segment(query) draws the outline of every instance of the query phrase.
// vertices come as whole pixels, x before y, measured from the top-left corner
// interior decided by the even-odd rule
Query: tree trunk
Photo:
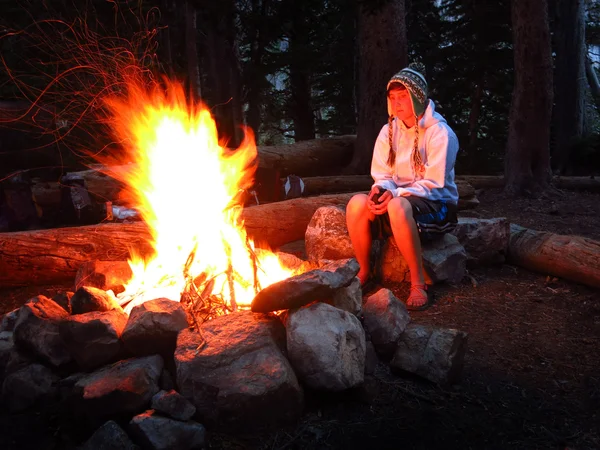
[[[514,264],[530,270],[563,278],[597,288],[600,287],[600,242],[591,239],[569,235],[561,235],[533,230],[511,224],[511,233],[508,252],[508,261]]]
[[[370,166],[374,144],[380,130],[387,121],[386,85],[390,78],[397,72],[407,65],[407,47],[404,0],[388,0],[376,2],[359,2],[358,22],[359,36],[359,69],[358,120],[356,150],[348,172],[359,174],[368,173]]]
[[[569,161],[569,151],[574,141],[582,137],[584,129],[585,103],[585,34],[584,5],[583,0],[558,0],[558,10],[556,16],[555,38],[556,46],[556,67],[554,85],[555,106],[553,114],[554,121],[555,145],[553,152],[553,166],[563,174]]]
[[[201,83],[199,63],[197,44],[197,12],[192,0],[185,0],[185,24],[186,46],[186,54],[190,91],[194,97],[201,98]]]
[[[551,116],[552,112],[552,61],[546,0],[513,0],[511,6],[514,47],[515,77],[509,123],[509,129],[505,161],[505,191],[511,195],[529,195],[548,187],[551,175],[549,149]]]
[[[291,59],[289,67],[289,79],[291,94],[291,103],[290,107],[294,125],[294,138],[296,142],[315,138],[315,119],[312,106],[312,96],[311,67],[303,56],[310,47],[310,27],[301,1],[293,1],[295,11],[292,15],[292,27],[289,40],[289,51]]]
[[[249,26],[250,28],[248,34],[251,40],[250,44],[250,60],[246,67],[246,101],[248,105],[248,109],[246,115],[246,120],[247,124],[254,132],[258,136],[260,130],[263,93],[265,82],[265,75],[263,71],[263,58],[265,47],[267,22],[263,20],[252,20]],[[265,18],[269,0],[252,0],[252,13],[258,17]]]

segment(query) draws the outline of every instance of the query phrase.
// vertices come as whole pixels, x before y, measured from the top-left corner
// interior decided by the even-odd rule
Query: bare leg
[[[425,286],[423,263],[422,265],[422,252],[420,240],[415,220],[414,221],[411,204],[407,200],[401,197],[396,197],[389,202],[388,207],[388,213],[390,217],[390,222],[394,238],[397,246],[404,257],[409,267],[412,287],[418,285]],[[411,302],[411,306],[422,306],[426,301],[426,294],[425,298],[421,298],[416,302]]]
[[[360,266],[358,276],[362,285],[368,280],[370,265],[370,252],[372,243],[372,239],[370,229],[370,221],[373,220],[374,216],[369,209],[367,204],[368,198],[366,194],[356,194],[349,202],[346,209],[346,218],[348,230],[356,258]]]

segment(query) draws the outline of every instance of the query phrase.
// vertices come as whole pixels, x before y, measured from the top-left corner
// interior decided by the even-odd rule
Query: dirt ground
[[[207,440],[210,449],[336,449],[365,448],[464,449],[600,449],[600,291],[508,265],[474,269],[461,285],[436,286],[436,303],[428,311],[411,313],[415,323],[460,329],[470,334],[462,381],[453,387],[439,387],[427,382],[392,373],[382,362],[360,389],[336,395],[307,392],[306,413],[298,423],[283,429],[243,435],[209,432]],[[567,192],[540,199],[507,199],[497,190],[479,191],[480,205],[477,210],[462,214],[484,218],[504,217],[522,226],[564,234],[575,234],[599,240],[600,194]],[[11,416],[0,412],[0,448],[71,449],[85,434],[72,426],[67,412],[55,410]],[[0,314],[24,303],[33,291],[29,288],[0,292]],[[399,298],[406,295],[406,285],[389,286]],[[34,293],[55,293],[62,286],[37,288]]]

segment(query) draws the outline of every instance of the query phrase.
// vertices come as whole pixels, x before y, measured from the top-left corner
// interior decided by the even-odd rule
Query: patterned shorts
[[[430,241],[440,237],[444,234],[452,231],[456,226],[458,220],[457,215],[457,205],[444,201],[434,201],[419,197],[413,196],[402,197],[409,201],[412,207],[414,217],[420,237],[423,242]],[[371,231],[372,239],[379,240],[383,240],[393,235],[388,213],[386,213],[375,217],[371,224]]]

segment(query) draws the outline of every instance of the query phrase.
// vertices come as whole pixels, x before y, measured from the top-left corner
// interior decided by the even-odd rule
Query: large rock
[[[179,333],[175,354],[176,378],[180,393],[194,404],[198,414],[206,420],[218,423],[231,430],[244,429],[296,420],[300,416],[303,406],[303,394],[293,369],[283,353],[285,346],[285,330],[278,318],[246,311],[222,316],[207,322],[201,326],[201,333],[187,329]]]
[[[398,341],[394,356],[390,364],[392,368],[412,373],[439,384],[450,384],[456,382],[461,376],[466,348],[468,335],[464,332],[454,329],[438,329],[410,323]]]
[[[159,380],[164,364],[162,357],[158,355],[135,358],[120,361],[83,377],[76,382],[73,389],[74,400],[76,405],[82,413],[89,417],[96,418],[105,418],[117,416],[121,414],[135,414],[145,410],[150,404],[152,398],[159,390]]]
[[[131,421],[129,425],[131,432],[143,446],[145,449],[154,450],[182,450],[201,449],[205,447],[205,429],[203,425],[195,422],[184,422],[161,416],[151,409],[134,417]]]
[[[14,340],[16,344],[28,350],[43,361],[56,367],[71,362],[71,356],[60,336],[59,331],[59,324],[69,316],[65,310],[47,297],[40,295],[30,300],[20,308],[17,320],[14,327]]]
[[[427,283],[433,283],[444,282],[457,283],[461,281],[465,274],[467,256],[465,250],[456,237],[450,234],[444,234],[441,238],[422,244],[423,262]],[[410,274],[408,266],[404,258],[398,249],[393,238],[388,238],[383,248],[381,260],[382,277],[385,282],[410,282]]]
[[[2,386],[2,400],[8,407],[11,412],[18,412],[26,410],[42,400],[51,400],[57,396],[58,390],[55,384],[60,378],[48,368],[40,364],[31,364],[7,375]]]
[[[507,253],[510,235],[510,224],[506,218],[478,219],[480,218],[461,217],[453,233],[464,247],[468,255],[467,265],[471,267],[493,264],[500,264],[504,262]]]
[[[363,308],[364,322],[365,327],[377,352],[383,356],[391,356],[396,348],[396,344],[400,336],[404,331],[410,321],[410,317],[407,309],[404,303],[395,297],[395,295],[389,290],[384,288],[369,296]]]
[[[81,369],[86,370],[94,369],[116,360],[122,348],[120,338],[127,323],[128,317],[120,308],[109,311],[97,311],[71,316],[61,322],[59,329],[62,340],[73,358]]]
[[[161,298],[147,301],[133,308],[122,337],[125,347],[132,355],[143,356],[156,353],[164,355],[172,355],[175,348],[177,336],[180,331],[188,327],[186,315],[182,305],[178,302],[165,298]]]
[[[14,350],[14,346],[13,331],[2,331],[0,334],[0,388],[3,382],[6,372],[6,368],[12,353]]]
[[[307,307],[291,312],[288,317],[287,324],[287,347],[289,359],[300,379],[312,388],[333,391],[340,391],[360,385],[364,380],[366,344],[364,331],[358,319],[352,314],[324,303],[317,303]]]
[[[8,312],[1,316],[0,325],[0,332],[12,332],[16,323],[18,317],[19,309],[17,308],[9,312]]]
[[[257,294],[253,300],[251,307],[253,312],[267,312],[297,308],[314,301],[331,299],[337,290],[351,284],[360,269],[357,260],[353,259],[333,261],[320,268],[295,276],[286,279],[268,286]]]
[[[305,235],[305,239],[306,253],[309,260],[315,262],[325,259],[331,259],[329,260],[354,258],[355,254],[348,234],[346,220],[345,210],[337,206],[325,206],[317,209],[307,227]]]

